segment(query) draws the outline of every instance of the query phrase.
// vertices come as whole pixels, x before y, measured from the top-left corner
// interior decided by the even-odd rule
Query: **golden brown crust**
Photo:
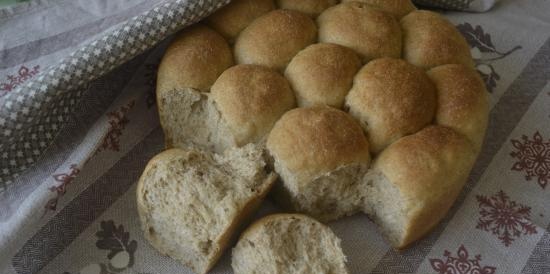
[[[430,126],[415,134],[404,137],[391,145],[381,153],[374,164],[374,168],[382,172],[390,182],[398,188],[403,198],[409,205],[405,208],[408,221],[405,228],[405,232],[397,248],[402,248],[423,236],[443,218],[456,199],[464,184],[476,158],[476,153],[468,140],[451,129],[441,126]]]
[[[166,51],[164,56],[159,66],[157,80],[157,93],[175,89],[192,88],[202,91],[207,91],[222,72],[233,64],[233,58],[229,46],[223,37],[208,27],[201,25],[196,25],[186,29],[180,34],[172,42]]]
[[[370,163],[370,158],[367,141],[359,125],[349,114],[336,109],[324,106],[300,108],[289,111],[277,122],[269,135],[267,142],[267,148],[276,160],[285,165],[287,169],[301,179],[310,179],[347,164],[356,163]]]
[[[436,123],[453,129],[470,139],[477,151],[479,151],[482,145],[488,121],[488,93],[482,80],[478,72],[471,68],[460,65],[451,64],[436,67],[427,72],[436,86],[438,93],[438,106],[435,118]]]
[[[315,24],[310,17],[300,12],[287,10],[275,10],[262,16],[255,20],[244,30],[241,33],[237,39],[234,50],[236,61],[241,64],[253,64],[262,65],[282,71],[294,56],[302,49],[315,42],[317,31]]]
[[[346,98],[346,104],[351,114],[359,120],[367,133],[371,151],[377,153],[402,136],[414,133],[430,123],[433,119],[436,107],[436,89],[424,71],[400,59],[382,58],[372,61],[363,67],[355,77],[353,87]]]
[[[326,9],[338,3],[338,0],[298,0],[300,1],[292,0],[277,0],[277,4],[280,8],[299,11],[308,15],[312,17],[316,17]]]
[[[439,65],[450,64],[462,64],[471,67],[474,65],[469,46],[464,38],[450,22],[437,13],[422,10],[418,10],[410,13],[401,20],[401,25],[403,32],[403,58],[413,64],[428,69]]]
[[[298,106],[302,107],[325,104],[337,108],[341,108],[344,102],[345,97],[351,88],[354,76],[361,66],[360,58],[351,50],[345,47],[334,44],[329,44],[321,43],[312,45],[301,51],[295,56],[287,67],[285,74],[296,94]]]
[[[225,71],[213,85],[211,91],[212,97],[222,117],[226,122],[231,130],[235,135],[238,145],[243,145],[250,142],[254,142],[258,141],[266,135],[271,129],[277,120],[287,111],[295,106],[295,100],[294,95],[287,80],[281,75],[275,71],[265,67],[254,65],[237,65]]]
[[[377,58],[384,57],[392,57],[397,58],[401,56],[402,39],[401,38],[401,30],[398,21],[391,15],[376,9],[364,3],[356,2],[347,2],[329,8],[318,17],[317,21],[319,28],[319,41],[322,42],[339,44],[351,48],[360,54],[364,62]]]
[[[226,38],[232,41],[237,37],[239,33],[249,25],[253,20],[270,11],[276,8],[273,0],[233,0],[231,3],[217,11],[206,19],[207,24]]]
[[[411,0],[344,0],[341,2],[347,2],[356,1],[366,3],[383,11],[391,14],[399,19],[416,9],[415,5],[413,4]]]

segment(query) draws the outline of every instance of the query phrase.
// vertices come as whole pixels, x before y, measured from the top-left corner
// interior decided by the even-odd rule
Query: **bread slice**
[[[310,274],[343,274],[348,273],[345,263],[346,259],[340,245],[340,239],[326,226],[308,216],[296,214],[275,214],[263,218],[257,221],[243,233],[232,254],[232,266],[234,273],[243,274]]]
[[[206,273],[218,260],[236,230],[258,207],[276,179],[276,175],[266,173],[261,150],[252,144],[241,148],[227,150],[224,155],[213,154],[196,150],[172,149],[161,153],[153,158],[148,164],[138,183],[137,194],[138,211],[146,239],[162,253],[171,257],[192,268],[195,273]]]

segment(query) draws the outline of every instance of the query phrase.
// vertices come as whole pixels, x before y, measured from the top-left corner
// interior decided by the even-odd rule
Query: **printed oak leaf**
[[[109,250],[107,257],[110,261],[106,262],[93,262],[80,269],[79,274],[113,274],[122,273],[131,268],[134,264],[134,254],[137,249],[137,243],[134,239],[130,241],[130,234],[123,229],[125,228],[121,225],[116,226],[113,220],[101,221],[100,230],[95,234],[98,239],[95,246],[101,250]],[[63,274],[72,274],[69,272],[63,272]]]
[[[521,46],[516,46],[505,52],[499,51],[494,44],[489,33],[485,32],[480,25],[474,26],[466,22],[456,26],[457,28],[462,34],[470,46],[472,57],[475,61],[477,69],[486,85],[489,92],[493,92],[497,85],[497,83],[501,78],[493,63],[508,56],[515,51],[521,49]]]
[[[95,245],[100,249],[110,251],[107,257],[111,259],[120,252],[124,251],[128,253],[132,257],[137,248],[137,242],[134,240],[130,241],[129,238],[130,237],[129,232],[125,232],[123,225],[116,226],[112,220],[107,221],[102,221],[100,225],[102,229],[95,234],[99,238]]]
[[[457,25],[457,29],[462,33],[466,40],[471,46],[475,46],[482,52],[498,52],[495,47],[493,43],[489,34],[484,32],[481,26],[478,25],[475,27],[468,23],[465,23]]]

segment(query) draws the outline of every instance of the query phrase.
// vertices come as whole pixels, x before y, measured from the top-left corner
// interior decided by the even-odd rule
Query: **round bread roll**
[[[294,0],[277,0],[277,3],[280,8],[285,9],[292,10],[296,10],[304,13],[312,17],[316,17],[326,9],[338,3],[338,0],[302,0],[298,1]]]
[[[351,50],[345,47],[334,44],[328,44],[323,43],[312,45],[301,51],[295,56],[287,67],[285,74],[295,92],[297,100],[298,106],[305,107],[315,105],[327,105],[339,108],[343,106],[345,97],[350,89],[355,75],[361,66],[360,58]]]
[[[187,29],[175,38],[166,51],[158,68],[157,89],[157,94],[175,89],[190,88],[196,89],[202,91],[208,91],[213,83],[224,70],[233,65],[233,58],[228,44],[223,37],[208,27],[201,25],[196,25]]]
[[[489,109],[487,92],[483,81],[477,71],[471,68],[462,65],[450,64],[436,67],[427,72],[429,76],[435,84],[438,94],[438,105],[434,121],[438,124],[449,127],[466,136],[474,145],[478,152],[482,145],[488,121],[488,113]]]
[[[360,126],[350,115],[342,111],[326,106],[319,106],[307,108],[300,108],[289,111],[277,122],[268,137],[267,142],[267,148],[274,161],[275,169],[284,183],[277,188],[275,198],[282,205],[307,214],[321,221],[329,221],[358,211],[361,197],[353,189],[361,175],[367,170],[370,162],[369,146]]]
[[[350,48],[359,53],[365,63],[373,59],[383,57],[400,57],[402,44],[401,37],[401,30],[398,21],[392,16],[386,13],[376,9],[364,3],[356,2],[347,2],[332,7],[323,12],[318,18],[317,21],[319,28],[319,41],[322,42],[339,44]]]
[[[276,8],[273,0],[233,0],[232,2],[214,13],[206,19],[207,24],[232,42],[237,37],[239,33],[249,25],[253,20],[270,11]]]
[[[386,237],[395,248],[401,249],[420,238],[434,227],[445,215],[454,202],[462,188],[476,159],[476,154],[470,142],[461,135],[448,128],[440,126],[430,126],[415,134],[401,138],[386,149],[380,154],[374,164],[373,168],[365,178],[365,211],[379,226]]]
[[[417,9],[414,5],[411,0],[344,0],[341,2],[347,2],[356,1],[366,3],[392,15],[399,19]]]
[[[305,215],[293,214],[273,214],[265,217],[257,221],[242,234],[232,253],[232,266],[234,273],[245,274],[255,274],[259,273],[270,274],[347,274],[346,259],[341,248],[340,240],[328,227]]]
[[[300,12],[287,10],[275,10],[260,17],[254,21],[239,35],[235,44],[234,52],[237,63],[262,65],[282,71],[294,56],[302,49],[315,42],[317,31],[316,26],[310,17]]]
[[[287,80],[282,75],[271,69],[255,65],[237,65],[225,71],[212,86],[211,93],[213,99],[220,113],[222,118],[227,124],[235,139],[238,146],[253,142],[257,142],[267,135],[277,120],[287,111],[295,106],[295,98]]]
[[[434,85],[423,70],[400,59],[383,58],[372,61],[363,67],[355,77],[353,86],[346,98],[346,105],[351,115],[357,118],[367,133],[372,152],[377,153],[399,138],[416,132],[431,122],[433,119],[436,108],[436,91]]]
[[[462,64],[471,67],[475,66],[471,55],[469,46],[464,38],[452,24],[440,15],[433,12],[420,10],[411,12],[401,20],[401,25],[403,32],[403,58],[412,64],[428,69],[437,66],[447,64]]]

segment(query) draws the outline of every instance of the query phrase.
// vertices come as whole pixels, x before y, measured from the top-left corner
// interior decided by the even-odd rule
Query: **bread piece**
[[[356,2],[346,2],[332,7],[323,12],[317,19],[319,30],[319,42],[333,43],[348,47],[359,53],[365,63],[373,59],[383,57],[390,57],[399,58],[401,55],[402,40],[401,33],[401,29],[397,20],[391,15],[376,9],[364,3]]]
[[[433,119],[436,107],[436,91],[434,85],[423,70],[400,59],[383,58],[372,61],[364,66],[355,77],[353,87],[346,98],[346,105],[351,115],[357,118],[367,133],[370,146],[372,152],[378,153],[387,146],[401,137],[414,133],[430,123]]]
[[[230,41],[233,41],[243,29],[247,27],[253,20],[276,8],[273,0],[233,0],[231,3],[217,11],[206,19],[207,24]]]
[[[473,147],[466,138],[450,129],[442,126],[430,126],[415,134],[404,137],[394,143],[382,152],[374,163],[372,168],[363,180],[363,188],[365,200],[364,210],[375,222],[394,248],[401,249],[422,237],[434,227],[445,216],[457,197],[465,183],[476,157]]]
[[[153,246],[162,253],[176,259],[192,269],[196,273],[206,273],[216,262],[226,248],[235,231],[241,223],[255,211],[275,180],[275,175],[268,175],[264,170],[265,164],[262,158],[262,150],[250,145],[243,148],[231,150],[222,156],[194,150],[171,149],[161,153],[153,158],[148,164],[138,183],[137,192],[138,211],[145,237]]]
[[[312,17],[316,17],[326,9],[338,3],[338,0],[302,0],[298,1],[294,0],[277,0],[277,3],[280,8],[285,9],[292,10],[296,10],[304,13]]]
[[[356,1],[366,3],[383,11],[393,15],[394,16],[399,19],[417,9],[414,5],[411,0],[344,0],[341,2],[347,2]]]
[[[207,91],[222,72],[233,64],[233,58],[229,46],[223,37],[208,27],[201,25],[195,25],[184,30],[174,39],[166,51],[158,68],[157,85],[157,94],[180,88],[193,88],[202,91]]]
[[[316,26],[310,17],[300,12],[288,10],[275,10],[260,17],[252,22],[246,29],[242,31],[236,41],[234,51],[236,61],[240,64],[254,64],[266,66],[277,70],[282,71],[294,56],[302,49],[315,42],[317,31]]]
[[[211,92],[212,98],[216,105],[220,113],[222,118],[228,126],[238,147],[248,143],[261,141],[269,132],[277,120],[287,111],[295,106],[295,98],[288,82],[282,75],[271,69],[255,65],[237,65],[225,71],[212,86]]]
[[[401,19],[401,25],[403,32],[403,58],[414,65],[427,69],[437,66],[447,64],[462,64],[471,67],[475,66],[474,65],[469,46],[464,38],[453,25],[453,24],[437,13],[423,10],[418,10],[410,13]]]
[[[166,148],[192,146],[221,153],[227,148],[242,146],[249,143],[262,143],[276,121],[287,111],[295,106],[294,95],[286,79],[278,73],[270,69],[254,65],[237,65],[225,71],[212,86],[211,93],[205,93],[190,89],[173,90],[158,95],[159,114],[165,134]]]
[[[267,146],[269,153],[273,156],[275,170],[280,176],[283,183],[277,186],[275,190],[275,197],[278,203],[284,206],[290,206],[293,210],[305,213],[323,221],[333,220],[343,216],[352,214],[358,211],[361,197],[355,189],[362,175],[367,169],[370,163],[369,146],[360,126],[354,119],[345,112],[329,107],[321,107],[300,108],[289,111],[276,123],[267,140]]]
[[[311,218],[304,215],[292,214],[275,214],[263,218],[257,221],[244,232],[232,253],[232,267],[235,273],[242,274],[347,274],[346,259],[342,251],[339,238],[326,226]]]
[[[210,94],[189,88],[175,89],[163,92],[157,92],[157,98],[160,122],[164,132],[166,148],[176,148],[196,147],[201,149],[214,151],[220,153],[228,148],[237,146],[237,142],[227,123],[223,120],[221,115],[212,99]]]
[[[478,152],[481,148],[488,122],[488,114],[489,110],[488,101],[488,93],[486,90],[485,85],[478,72],[471,68],[461,65],[450,64],[436,67],[427,72],[429,76],[435,84],[438,94],[438,105],[435,118],[436,123],[445,126],[449,127],[466,136],[471,141]]]
[[[333,107],[342,108],[345,97],[350,89],[355,75],[361,66],[360,60],[353,50],[334,44],[321,43],[309,46],[300,52],[295,56],[287,67],[285,74],[296,94],[298,106],[303,107],[326,104]]]

